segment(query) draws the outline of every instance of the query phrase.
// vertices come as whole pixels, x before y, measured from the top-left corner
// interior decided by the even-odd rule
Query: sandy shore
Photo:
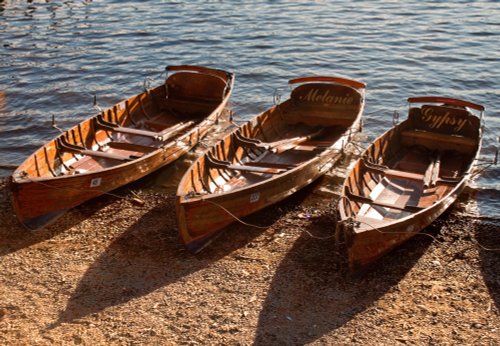
[[[185,162],[179,161],[174,166],[118,191],[124,198],[104,196],[72,210],[48,228],[38,232],[25,231],[15,218],[4,186],[0,194],[0,343],[10,345],[27,344],[204,344],[278,345],[307,344],[465,344],[496,345],[500,343],[500,252],[485,251],[480,245],[500,248],[500,232],[497,225],[464,217],[455,206],[427,230],[436,240],[428,236],[418,236],[362,273],[351,275],[347,273],[344,257],[336,249],[332,236],[336,215],[326,178],[295,196],[248,219],[249,223],[269,227],[257,228],[236,224],[227,229],[211,246],[196,256],[186,252],[178,241],[175,217],[175,182]],[[159,179],[170,182],[162,185],[162,193],[149,188]],[[142,205],[133,202],[129,191],[133,191],[146,202]]]

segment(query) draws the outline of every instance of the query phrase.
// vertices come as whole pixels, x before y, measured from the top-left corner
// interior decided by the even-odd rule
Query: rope
[[[237,221],[244,225],[260,229],[266,229],[272,226],[273,225],[264,226],[260,226],[248,223],[240,219],[223,206],[215,202],[207,200],[202,198],[203,201],[214,205],[220,208]]]
[[[473,243],[475,243],[482,249],[486,251],[497,252],[499,252],[500,250],[500,248],[489,248],[483,245],[478,241],[477,240],[473,240]]]
[[[321,240],[325,240],[333,238],[337,235],[335,234],[328,236],[322,237],[316,236],[311,233],[307,230],[303,230],[303,232],[304,232],[310,236],[311,238]]]
[[[396,233],[397,235],[398,233],[405,234],[418,234],[425,235],[430,237],[437,242],[443,244],[443,242],[439,240],[435,237],[430,234],[421,232],[393,232],[395,231],[387,232],[381,231],[381,230],[373,226],[368,223],[361,221],[357,221],[349,220],[348,218],[347,222],[355,222],[362,223],[369,226],[370,227],[378,232],[382,234],[392,234]],[[496,252],[500,251],[500,248],[490,248],[483,245],[478,241],[476,240],[472,240],[473,244],[474,243],[482,249],[486,251]]]
[[[358,154],[363,152],[364,150],[358,143],[354,141],[351,141],[346,144],[346,148],[349,144],[350,145],[358,152]]]
[[[267,226],[261,226],[248,223],[242,220],[236,216],[223,206],[215,202],[203,199],[201,199],[205,202],[207,202],[214,205],[218,207],[224,211],[238,222],[246,226],[252,227],[260,229],[266,229],[272,227],[272,224]],[[312,238],[316,239],[323,240],[329,239],[335,237],[335,234],[330,236],[322,237],[316,236],[307,230],[302,230]]]
[[[492,166],[493,166],[493,163],[487,164],[488,163],[484,163],[480,164],[476,164],[476,171],[470,173],[470,177],[471,179],[475,179],[476,177],[481,175],[481,174],[487,170]],[[483,166],[480,170],[479,167],[481,165],[486,165],[484,168]]]

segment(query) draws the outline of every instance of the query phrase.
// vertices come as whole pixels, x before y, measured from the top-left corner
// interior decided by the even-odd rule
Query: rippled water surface
[[[50,126],[53,114],[61,128],[67,128],[93,114],[92,99],[96,93],[100,106],[106,107],[141,91],[143,80],[148,76],[158,83],[167,64],[198,64],[222,68],[236,73],[236,82],[231,103],[238,119],[244,120],[271,106],[274,88],[285,87],[288,79],[304,75],[345,75],[368,83],[365,125],[368,140],[372,140],[392,125],[392,113],[397,109],[405,118],[407,97],[434,94],[466,99],[486,106],[486,130],[483,145],[483,158],[491,161],[500,131],[500,1],[489,1],[440,3],[423,1],[254,1],[246,5],[236,1],[194,1],[189,3],[161,1],[0,1],[0,164],[19,164],[38,147],[59,133]],[[485,192],[486,198],[479,201],[484,213],[499,214],[500,168],[496,167],[475,181],[475,188]],[[0,170],[0,176],[10,172]]]

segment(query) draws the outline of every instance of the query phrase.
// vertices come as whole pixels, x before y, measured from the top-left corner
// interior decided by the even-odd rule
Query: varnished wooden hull
[[[178,218],[181,238],[189,250],[197,253],[213,235],[225,227],[233,223],[238,219],[252,214],[264,208],[272,205],[282,200],[316,180],[329,170],[341,156],[340,150],[331,150],[308,164],[267,180],[260,184],[252,185],[227,194],[213,195],[197,199],[190,199],[188,202],[178,195],[177,206]]]
[[[356,271],[370,264],[416,235],[428,226],[452,205],[463,190],[467,181],[462,181],[457,187],[438,203],[421,212],[396,222],[387,224],[383,226],[369,225],[361,231],[354,231],[346,229],[345,239],[348,250],[348,257],[349,267],[351,271]]]
[[[227,74],[228,89],[220,100],[207,107],[205,113],[201,108],[196,109],[188,104],[175,105],[175,116],[166,113],[160,105],[164,102],[170,106],[170,101],[164,101],[166,86],[160,86],[121,103],[121,110],[116,107],[84,121],[45,145],[26,160],[14,173],[11,180],[12,202],[18,219],[29,229],[38,229],[47,225],[70,208],[136,180],[172,162],[187,152],[203,138],[210,130],[227,104],[233,82],[232,75]],[[172,71],[186,71],[181,77],[185,80],[192,78],[194,87],[208,83],[204,74],[217,73],[224,77],[223,71],[190,66],[172,67]],[[142,128],[139,124],[148,121],[157,125],[159,120],[170,123],[161,131]],[[198,91],[197,98],[201,97]]]
[[[15,213],[23,224],[28,228],[34,230],[43,227],[65,213],[68,210],[86,201],[139,179],[156,170],[172,162],[187,152],[193,146],[187,145],[183,147],[172,147],[165,151],[158,151],[145,158],[132,163],[109,169],[82,175],[64,177],[52,179],[35,179],[31,181],[11,184],[12,197]],[[100,186],[92,187],[95,180],[100,180]]]
[[[480,151],[481,133],[478,119],[471,114],[467,129],[463,129],[457,134],[447,129],[429,128],[415,129],[420,125],[415,121],[416,117],[410,118],[387,132],[372,143],[355,164],[352,170],[346,178],[339,206],[340,219],[338,232],[343,233],[346,243],[350,270],[355,271],[375,261],[388,252],[417,234],[429,225],[449,207],[463,190],[470,176],[474,161]],[[460,105],[459,100],[436,98],[418,98],[416,102],[441,102],[445,100],[452,105],[454,100]],[[435,170],[436,161],[425,161],[425,155],[434,155],[440,158]],[[432,118],[426,116],[417,119],[424,122]],[[433,124],[439,124],[439,118],[436,114]],[[472,104],[482,111],[482,106]],[[454,109],[445,115],[450,117]],[[428,174],[434,170],[434,175]]]
[[[279,117],[287,117],[290,104],[285,101],[283,105],[276,106],[258,116],[250,122],[237,129],[211,148],[191,166],[180,182],[177,197],[177,212],[180,236],[182,241],[190,251],[197,252],[207,245],[219,231],[237,220],[278,202],[311,183],[330,169],[341,156],[343,147],[348,143],[352,135],[359,129],[363,105],[363,99],[356,109],[349,122],[322,138],[327,140],[327,146],[312,153],[303,152],[313,141],[304,141],[302,144],[278,153],[273,153],[268,149],[258,149],[254,155],[247,146],[252,144],[240,142],[239,135],[251,140],[268,140],[283,141],[284,137],[280,137],[275,134],[283,130]],[[222,161],[231,164],[225,168]],[[289,164],[293,164],[292,168],[285,168]],[[251,155],[259,158],[250,159]]]

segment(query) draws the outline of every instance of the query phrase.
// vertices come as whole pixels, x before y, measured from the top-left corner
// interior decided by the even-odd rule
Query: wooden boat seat
[[[289,114],[294,114],[285,119],[291,123],[304,123],[309,125],[314,124],[330,127],[331,126],[336,126],[349,127],[356,118],[357,113],[359,110],[357,106],[355,111],[352,111],[325,109],[318,108],[318,107],[302,105]]]
[[[273,168],[268,168],[264,167],[254,166],[240,165],[232,164],[227,166],[224,168],[231,170],[235,170],[243,172],[265,173],[272,174],[280,174],[287,171],[285,170],[287,169]]]
[[[410,130],[406,131],[403,131],[401,135],[402,143],[409,146],[420,145],[432,150],[438,150],[442,151],[449,150],[455,150],[459,152],[474,153],[478,145],[477,140],[469,137],[427,131],[419,130]]]
[[[234,132],[235,141],[244,146],[250,148],[260,148],[266,150],[270,150],[274,152],[279,153],[289,150],[297,148],[300,144],[311,140],[311,139],[320,135],[324,132],[325,128],[320,128],[319,130],[309,135],[303,136],[298,136],[293,138],[289,138],[272,142],[263,142],[257,139],[253,138],[249,138],[243,135],[238,131]]]
[[[185,123],[180,123],[176,125],[159,132],[149,131],[147,130],[131,128],[127,127],[123,127],[115,123],[110,122],[104,119],[100,113],[98,116],[94,118],[96,127],[109,131],[120,133],[130,134],[135,135],[153,138],[154,140],[161,141],[165,141],[174,137],[181,131],[189,127],[194,124],[194,121],[190,121]]]
[[[126,142],[112,141],[105,144],[111,148],[115,149],[132,151],[139,152],[149,153],[154,151],[158,149],[157,147],[140,145],[138,144]]]
[[[393,177],[406,179],[419,181],[423,181],[424,175],[422,174],[404,171],[399,170],[391,169],[386,166],[369,163],[362,159],[361,158],[360,162],[363,169],[365,171],[371,172],[386,176],[391,176]]]
[[[426,182],[427,179],[425,174],[422,174],[404,171],[399,170],[391,169],[386,166],[369,163],[362,159],[360,161],[364,171],[372,172],[389,177],[399,178],[424,182]],[[461,178],[454,178],[442,177],[438,178],[437,176],[432,178],[433,185],[438,183],[451,184],[455,184],[460,181]]]
[[[58,150],[63,151],[84,155],[103,158],[115,160],[120,161],[130,161],[139,158],[139,157],[131,155],[129,156],[124,156],[115,154],[92,150],[73,144],[69,143],[64,137],[61,137],[56,140],[57,144]]]
[[[260,161],[251,161],[253,162],[244,163],[244,166],[264,167],[268,168],[272,168],[291,169],[297,167],[297,165],[295,164],[280,163],[276,162]]]
[[[162,107],[162,109],[167,111],[178,117],[182,115],[184,117],[188,115],[193,116],[193,117],[208,113],[212,111],[220,104],[221,100],[210,99],[200,98],[185,98],[171,97],[164,100]]]
[[[400,206],[402,205],[396,205],[388,203],[376,201],[368,197],[357,195],[351,192],[349,186],[346,186],[346,195],[349,200],[362,203],[367,204],[374,206],[378,206],[398,210],[412,212],[416,212],[420,210],[425,209],[417,206],[409,205]]]
[[[166,99],[168,103],[177,104],[186,104],[198,106],[205,106],[203,107],[212,106],[216,106],[220,103],[222,99],[218,99],[200,98],[201,97],[193,98],[184,98],[177,97],[173,98],[168,98]]]
[[[145,127],[160,131],[162,131],[167,128],[173,125],[171,124],[167,124],[167,123],[150,120],[145,120],[140,123],[141,124]]]
[[[265,166],[265,162],[258,162],[256,166],[255,163],[247,163],[243,165],[233,164],[227,161],[218,160],[209,153],[206,156],[207,162],[209,165],[215,168],[234,170],[245,172],[263,173],[274,174],[280,174],[287,171],[287,168],[278,167],[273,163],[270,164],[271,167]]]
[[[316,151],[325,149],[329,147],[333,144],[332,141],[308,141],[300,145],[295,146],[292,150],[303,151]]]

